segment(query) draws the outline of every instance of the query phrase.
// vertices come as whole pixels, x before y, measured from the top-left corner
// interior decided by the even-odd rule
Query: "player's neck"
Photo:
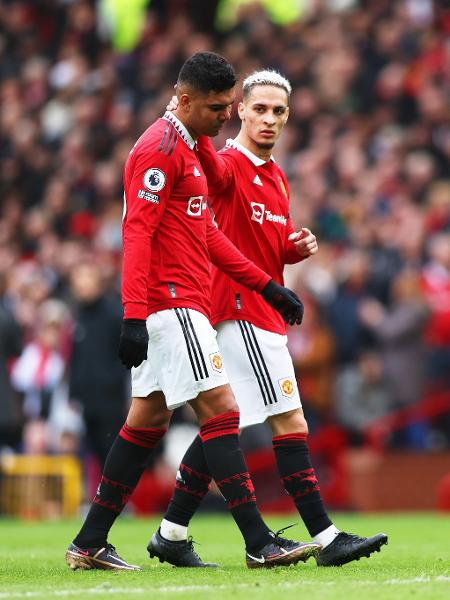
[[[265,161],[269,161],[272,155],[272,148],[261,148],[246,135],[241,131],[235,139],[236,142],[248,150],[260,159]]]
[[[198,135],[192,128],[189,123],[189,119],[187,117],[185,113],[178,108],[172,111],[174,116],[176,116],[178,120],[182,123],[189,133],[193,139],[193,140],[197,140],[198,136]]]

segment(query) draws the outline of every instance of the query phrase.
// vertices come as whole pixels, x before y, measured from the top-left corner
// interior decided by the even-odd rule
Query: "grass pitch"
[[[352,515],[335,515],[336,526],[366,536],[384,530],[389,536],[389,545],[371,557],[337,568],[317,568],[314,559],[294,567],[265,570],[250,570],[245,567],[243,546],[240,535],[229,516],[197,516],[189,530],[200,545],[195,548],[202,558],[220,563],[221,569],[176,569],[148,558],[146,546],[151,535],[159,523],[159,519],[140,520],[127,517],[119,518],[112,531],[111,539],[121,555],[129,561],[144,566],[143,572],[116,573],[103,571],[70,571],[63,561],[66,547],[79,529],[81,520],[31,523],[0,519],[0,600],[15,599],[91,598],[95,600],[125,599],[130,600],[158,599],[209,600],[214,597],[237,600],[283,600],[287,599],[322,600],[396,600],[405,598],[450,599],[450,516],[428,514]],[[268,516],[267,522],[275,530],[299,520],[297,514],[281,517]],[[286,532],[291,538],[308,539],[304,526],[300,524]]]

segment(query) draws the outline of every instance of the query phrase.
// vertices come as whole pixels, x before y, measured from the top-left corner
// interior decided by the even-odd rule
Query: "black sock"
[[[273,437],[273,446],[279,471],[284,487],[293,500],[311,536],[314,536],[333,524],[327,514],[321,497],[319,485],[311,462],[306,441],[306,434],[298,433]]]
[[[200,433],[207,465],[227,503],[229,509],[244,538],[247,550],[255,553],[272,540],[269,529],[263,520],[256,505],[256,499],[253,484],[238,440],[239,426],[239,412],[229,412],[209,419],[201,428]]]
[[[165,433],[166,429],[146,428],[131,428],[125,423],[115,440],[106,459],[102,476],[95,497],[81,529],[74,541],[76,545],[82,548],[98,547],[106,544],[109,532],[116,518],[122,511],[139,481],[148,459],[153,449]]]
[[[164,517],[165,520],[187,527],[192,517],[200,505],[210,486],[211,478],[204,454],[202,442],[200,436],[196,437],[186,452],[179,467],[179,471],[176,478],[174,493]]]

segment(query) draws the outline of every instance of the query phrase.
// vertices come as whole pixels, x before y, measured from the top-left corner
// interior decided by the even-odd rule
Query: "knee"
[[[295,409],[295,410],[269,417],[268,422],[274,436],[281,435],[286,435],[292,433],[301,433],[307,435],[308,433],[308,426],[302,410],[300,409]]]
[[[133,398],[132,403],[127,418],[127,422],[128,426],[136,428],[159,428],[164,429],[168,427],[171,419],[172,411],[168,410],[163,399],[155,396],[155,397],[145,399],[141,398]]]
[[[239,407],[234,396],[230,388],[230,390],[224,393],[219,394],[212,400],[211,407],[215,414],[217,415],[234,412],[239,412]]]
[[[222,386],[202,393],[192,402],[192,407],[195,411],[198,419],[201,424],[213,417],[223,414],[235,412],[239,412],[239,408],[230,386]]]

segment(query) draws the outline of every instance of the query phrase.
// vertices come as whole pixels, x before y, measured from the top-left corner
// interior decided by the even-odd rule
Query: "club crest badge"
[[[282,178],[280,177],[279,176],[279,181],[281,189],[285,197],[288,198],[288,196],[286,188]]]
[[[289,398],[293,397],[296,388],[292,379],[292,378],[287,377],[289,378],[285,378],[278,380],[278,382],[280,386],[281,392],[284,396]]]
[[[222,359],[220,354],[216,352],[217,353],[214,353],[209,355],[212,368],[217,372],[221,373],[223,370],[223,364]]]

